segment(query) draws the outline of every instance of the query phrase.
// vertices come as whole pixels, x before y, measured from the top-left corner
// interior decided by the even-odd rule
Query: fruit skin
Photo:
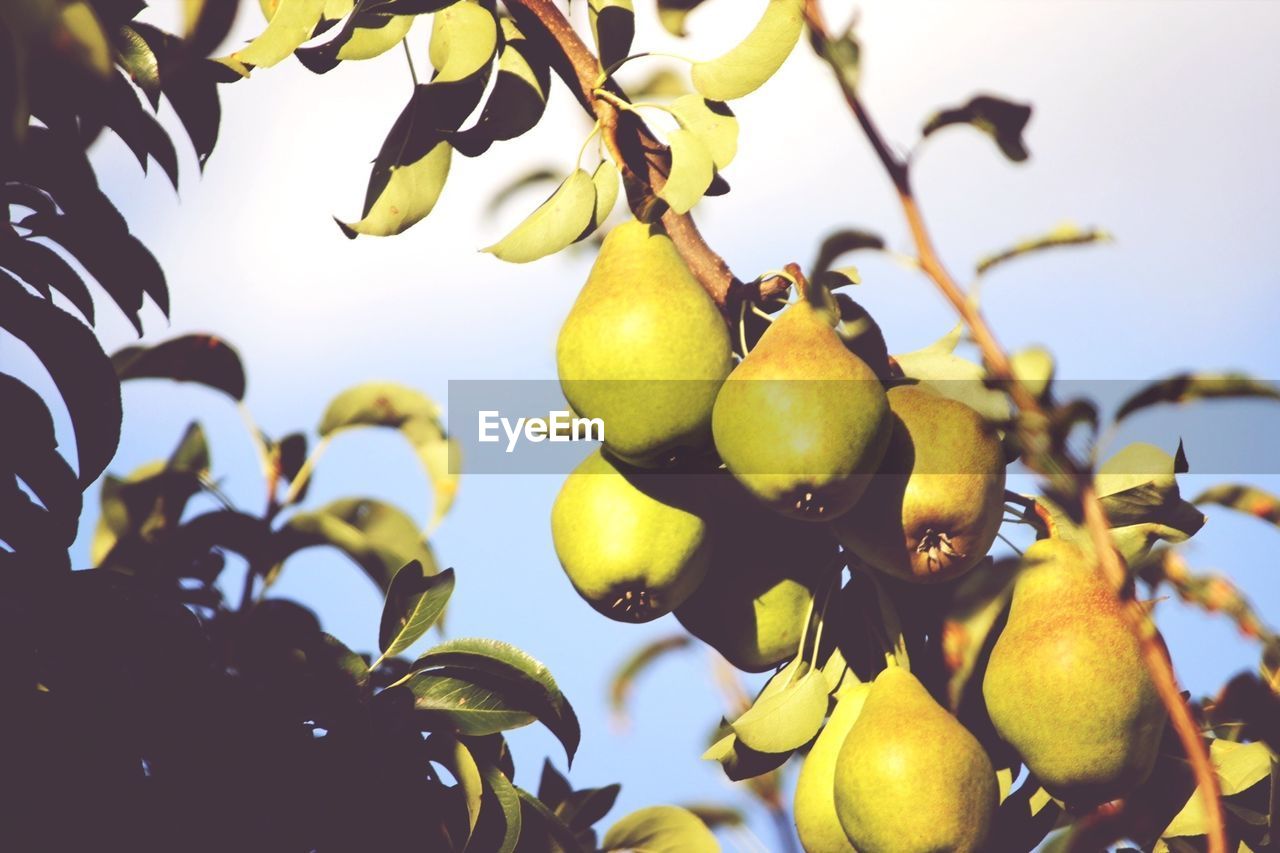
[[[1008,619],[992,651],[983,682],[983,693],[994,728],[1019,754],[1048,792],[1074,806],[1086,807],[1122,796],[1144,782],[1152,771],[1167,716],[1141,656],[1140,645],[1125,621],[1117,596],[1098,572],[1092,559],[1075,544],[1048,538],[1034,543],[1023,555],[1024,566],[1016,581]]]
[[[888,404],[882,387],[868,364],[849,352],[833,328],[834,318],[803,300],[782,312],[725,382],[715,402],[712,425],[716,448],[731,473],[751,492],[783,515],[807,521],[828,521],[846,512],[858,501],[882,459],[889,437]]]
[[[551,524],[554,547],[565,572],[581,596],[602,613],[620,621],[643,622],[658,618],[684,602],[705,576],[711,548],[705,521],[698,515],[657,498],[674,479],[629,469],[596,450],[568,476],[553,505]]]
[[[899,667],[889,667],[876,678],[860,714],[838,754],[833,798],[839,820],[852,845],[863,853],[925,853],[929,851],[971,851],[978,850],[987,836],[999,796],[997,780],[991,762],[975,737],[949,713],[938,705],[916,678]]]
[[[887,395],[894,426],[882,467],[856,509],[832,524],[838,540],[871,566],[895,577],[925,584],[950,580],[965,574],[986,555],[996,537],[1003,515],[1006,465],[999,438],[976,411],[966,405],[915,385],[890,388]]]
[[[734,667],[749,672],[764,672],[796,654],[805,626],[805,617],[816,590],[834,577],[836,548],[833,538],[815,534],[813,527],[781,517],[760,506],[732,482],[733,494],[710,519],[713,547],[707,577],[689,599],[674,612],[687,631],[718,650]]]
[[[723,317],[681,259],[669,237],[642,223],[634,220],[615,227],[605,239],[595,263],[560,332],[557,345],[557,366],[562,389],[572,409],[583,417],[604,420],[605,444],[617,457],[636,466],[656,467],[710,442],[711,414],[717,391],[733,365],[730,339]]]
[[[797,780],[793,814],[801,843],[806,853],[856,853],[840,823],[835,807],[834,788],[838,757],[845,740],[860,714],[871,688],[869,683],[857,683],[837,694],[835,708],[804,761]]]

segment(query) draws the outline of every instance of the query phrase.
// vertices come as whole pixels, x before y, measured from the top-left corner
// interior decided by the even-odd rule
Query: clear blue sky
[[[1147,379],[1188,367],[1237,368],[1275,379],[1280,167],[1277,163],[1280,6],[1255,2],[1140,2],[934,3],[873,1],[862,4],[866,98],[891,140],[909,145],[928,113],[982,89],[1032,101],[1029,164],[1010,166],[979,133],[953,129],[932,140],[919,156],[916,185],[941,249],[957,271],[970,269],[975,258],[1067,219],[1112,230],[1117,244],[1021,261],[990,277],[983,305],[1009,347],[1043,343],[1058,355],[1060,376],[1082,379]],[[330,395],[362,380],[394,378],[444,400],[449,379],[553,379],[555,334],[590,265],[583,254],[513,268],[478,252],[539,201],[540,190],[517,197],[492,220],[482,210],[496,185],[534,165],[568,171],[587,126],[560,85],[543,127],[475,162],[459,159],[435,214],[399,238],[346,241],[329,218],[357,214],[372,156],[410,91],[402,57],[391,55],[317,78],[290,62],[223,89],[223,136],[202,180],[188,155],[180,201],[158,177],[143,180],[117,140],[95,149],[106,188],[163,263],[173,295],[172,323],[148,317],[148,341],[194,330],[214,331],[239,347],[249,370],[248,404],[267,432],[313,429]],[[642,682],[629,734],[610,730],[604,700],[609,672],[634,646],[679,628],[671,617],[642,627],[609,622],[578,600],[556,564],[547,524],[558,476],[464,476],[458,502],[433,543],[442,562],[459,570],[450,632],[512,641],[549,665],[578,711],[585,735],[571,779],[580,786],[622,781],[621,812],[655,802],[747,802],[699,754],[721,711],[702,652],[672,658]],[[744,134],[739,157],[726,173],[735,191],[697,209],[708,239],[743,279],[793,260],[807,264],[825,232],[850,224],[879,230],[895,248],[908,248],[895,200],[824,69],[802,45],[781,75],[736,107]],[[124,441],[112,470],[120,474],[167,451],[193,416],[210,430],[215,471],[234,500],[254,509],[264,500],[251,447],[231,406],[201,389],[142,382],[126,389]],[[414,457],[394,434],[373,431],[341,437],[319,467],[309,504],[356,493],[395,501],[426,522],[430,495]],[[314,606],[330,631],[358,650],[374,646],[380,601],[375,589],[338,555],[312,551],[289,567],[276,591]],[[1186,556],[1195,568],[1232,574],[1273,624],[1280,623],[1275,530],[1216,510]],[[859,259],[865,284],[854,294],[877,316],[895,353],[919,348],[948,331],[953,317],[925,280],[879,257]],[[1257,649],[1225,625],[1167,602],[1157,610],[1185,686],[1204,693],[1256,661]],[[680,45],[657,31],[644,0],[637,45],[710,57],[747,29],[746,3],[713,2],[689,19],[694,38]],[[564,761],[551,737],[535,729],[514,735],[519,783],[534,787],[543,753]],[[1171,450],[1179,423],[1164,414],[1125,434],[1137,438],[1148,425]],[[129,342],[126,325],[112,315],[102,330],[112,347]],[[1238,425],[1257,409],[1205,409]],[[1252,481],[1280,492],[1280,478],[1262,471]],[[240,21],[243,36],[260,23],[247,5]],[[1188,477],[1188,494],[1222,478]],[[420,23],[412,38],[421,57],[428,27]],[[96,515],[96,488],[88,497],[85,530]],[[840,21],[850,4],[832,2],[828,15]],[[83,534],[74,553],[85,563],[88,537]],[[753,826],[772,848],[771,827]]]

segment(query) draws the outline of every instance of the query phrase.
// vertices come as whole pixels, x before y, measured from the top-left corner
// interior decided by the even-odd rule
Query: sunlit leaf
[[[442,614],[454,588],[454,573],[451,568],[437,574],[428,573],[420,563],[413,561],[401,568],[393,578],[386,596],[379,632],[379,646],[384,657],[394,657],[407,649],[430,629]]]
[[[1152,384],[1131,396],[1117,410],[1115,417],[1116,422],[1143,408],[1162,403],[1183,403],[1196,400],[1224,398],[1252,398],[1280,400],[1280,388],[1271,383],[1260,381],[1242,373],[1200,374],[1185,373],[1170,377]]]
[[[438,72],[432,82],[437,84],[457,82],[473,77],[489,66],[497,52],[499,33],[497,21],[492,12],[478,3],[462,0],[433,15],[433,27],[429,47],[429,59]]]
[[[524,727],[536,721],[536,715],[513,703],[503,693],[510,686],[495,679],[489,679],[491,684],[477,684],[468,670],[436,670],[414,673],[401,685],[413,696],[415,708],[427,716],[427,723],[432,731],[451,731],[460,735],[482,736]]]
[[[906,377],[913,379],[945,396],[967,404],[993,423],[1006,420],[1010,414],[1010,406],[1004,394],[985,385],[986,374],[981,366],[954,353],[961,336],[961,328],[957,327],[934,344],[915,352],[894,356]]]
[[[592,179],[595,190],[595,207],[591,221],[577,241],[583,240],[595,233],[609,216],[616,204],[619,192],[620,174],[616,166],[607,158],[602,160],[593,174]]]
[[[657,193],[676,213],[683,214],[688,212],[704,195],[714,176],[714,166],[710,152],[698,136],[682,128],[672,131],[668,136],[672,161],[671,169],[665,184]]]
[[[493,849],[500,853],[513,853],[520,836],[522,820],[519,796],[508,778],[496,766],[481,764],[481,773],[485,788],[477,831],[472,840],[475,851]],[[484,835],[489,826],[497,827],[491,836]],[[487,846],[477,842],[477,838],[491,841]]]
[[[503,260],[514,263],[527,263],[557,252],[571,244],[580,236],[590,223],[595,212],[596,192],[592,177],[585,170],[576,169],[544,203],[505,237],[484,250]]]
[[[1111,242],[1114,238],[1107,232],[1097,228],[1082,229],[1073,223],[1062,223],[1046,234],[1024,240],[1009,248],[985,257],[978,262],[976,269],[979,276],[1007,261],[1051,248]]]
[[[783,684],[776,692],[762,696],[743,714],[732,723],[733,730],[743,744],[760,752],[775,753],[787,752],[798,748],[816,736],[826,715],[828,704],[828,686],[826,680],[817,671],[810,671],[801,676],[775,676],[775,681],[782,680]]]
[[[692,79],[696,90],[711,101],[727,101],[742,97],[754,91],[762,85],[781,67],[796,45],[804,26],[803,13],[804,0],[769,0],[764,13],[754,28],[743,41],[722,56],[710,61],[695,63],[692,69]]]
[[[1280,527],[1280,498],[1253,486],[1234,484],[1222,484],[1210,488],[1199,495],[1191,502],[1198,505],[1207,504],[1217,504],[1258,518]]]
[[[465,849],[473,834],[480,816],[485,786],[480,768],[475,758],[465,744],[455,738],[440,734],[433,734],[427,739],[425,748],[430,760],[438,762],[448,769],[455,780],[467,812],[467,836],[462,845]]]
[[[473,157],[483,153],[496,141],[513,139],[532,129],[543,116],[550,90],[550,68],[546,59],[522,34],[512,19],[503,17],[501,24],[503,39],[498,61],[496,82],[475,125],[450,137],[451,142],[463,155]]]
[[[669,108],[681,127],[693,133],[706,147],[716,168],[722,170],[727,167],[737,154],[739,127],[737,119],[727,105],[721,102],[709,101],[699,95],[685,95],[673,101]]]
[[[310,38],[324,10],[325,0],[278,0],[275,10],[268,23],[266,29],[243,48],[232,53],[230,58],[250,66],[270,67],[283,60]]]
[[[643,851],[647,853],[718,853],[720,847],[714,835],[704,822],[687,810],[673,806],[653,806],[631,813],[613,825],[603,839],[602,847],[603,851]]]
[[[961,124],[969,124],[991,136],[1005,156],[1016,162],[1025,161],[1030,156],[1021,137],[1032,114],[1031,106],[988,95],[978,95],[962,106],[943,110],[931,117],[924,125],[922,132],[925,138],[945,127]]]
[[[1262,743],[1243,744],[1216,739],[1210,742],[1210,755],[1223,797],[1228,797],[1238,794],[1257,784],[1270,776],[1272,759],[1266,745]],[[1196,788],[1181,811],[1177,814],[1162,834],[1162,838],[1170,838],[1205,835],[1208,830],[1208,818],[1201,790]]]

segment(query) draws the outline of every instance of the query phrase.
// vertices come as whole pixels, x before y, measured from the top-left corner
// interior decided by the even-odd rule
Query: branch
[[[1027,420],[1041,430],[1048,419],[1040,403],[1013,375],[1010,361],[984,317],[944,265],[935,248],[912,189],[908,163],[891,151],[858,95],[854,78],[840,63],[817,0],[806,0],[805,14],[816,52],[832,67],[851,111],[895,186],[923,270],[957,311],[980,351],[989,375],[1004,387]],[[1198,787],[1202,790],[1209,814],[1209,853],[1226,853],[1226,843],[1222,809],[1216,777],[1197,725],[1179,689],[1172,667],[1146,609],[1127,592],[1129,574],[1114,546],[1106,514],[1087,476],[1087,472],[1064,453],[1055,462],[1063,468],[1052,473],[1065,474],[1076,482],[1085,520],[1101,569],[1122,599],[1122,612],[1139,641],[1144,662],[1191,763]]]
[[[645,219],[659,201],[655,194],[665,185],[666,177],[651,154],[662,149],[661,144],[637,117],[621,112],[609,101],[593,93],[602,86],[599,60],[551,0],[504,0],[505,5],[523,29],[539,31],[554,44],[553,58],[561,61],[556,70],[574,90],[575,95],[586,111],[598,121],[603,140],[622,173],[630,205],[637,217]],[[716,303],[724,310],[744,285],[733,274],[725,260],[708,246],[691,216],[667,209],[660,218],[664,228],[695,277]],[[773,278],[761,283],[760,294],[766,296],[785,291],[790,283],[782,278]],[[614,83],[605,82],[602,87],[616,95],[623,95]]]

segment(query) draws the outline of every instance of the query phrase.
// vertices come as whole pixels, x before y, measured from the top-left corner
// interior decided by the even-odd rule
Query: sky
[[[893,145],[911,146],[925,117],[983,90],[1034,103],[1027,164],[1011,164],[978,132],[952,128],[930,139],[913,160],[916,188],[941,253],[959,274],[990,252],[1069,220],[1113,232],[1115,244],[1012,262],[984,285],[983,307],[1005,346],[1047,345],[1057,357],[1059,377],[1082,380],[1146,380],[1189,368],[1245,370],[1266,379],[1277,376],[1280,259],[1274,232],[1280,209],[1280,124],[1278,120],[1280,5],[1192,0],[933,2],[870,0],[859,5],[865,100]],[[268,434],[314,429],[329,398],[350,385],[379,378],[400,381],[446,402],[450,379],[554,379],[554,337],[591,264],[586,252],[513,267],[479,252],[540,203],[545,187],[518,194],[490,216],[485,205],[500,185],[537,166],[567,173],[590,124],[558,81],[545,119],[535,131],[474,161],[458,157],[436,212],[398,238],[345,240],[331,219],[357,217],[371,161],[411,88],[403,56],[392,53],[316,77],[291,60],[221,90],[224,115],[220,141],[202,177],[186,148],[179,196],[156,174],[144,180],[123,144],[106,138],[92,152],[105,188],[167,271],[174,306],[168,323],[153,309],[146,318],[147,342],[193,331],[212,331],[238,347],[249,374],[247,405]],[[641,626],[609,622],[578,599],[556,562],[547,519],[561,477],[464,472],[457,504],[432,541],[441,562],[458,570],[449,632],[511,641],[548,665],[578,712],[585,736],[570,778],[578,786],[624,783],[615,817],[649,803],[748,803],[700,754],[723,709],[702,650],[669,658],[640,681],[628,732],[610,728],[605,697],[611,671],[638,645],[679,630],[672,616]],[[809,264],[823,235],[843,226],[876,230],[897,250],[910,248],[896,199],[825,68],[802,43],[784,69],[760,91],[733,105],[743,128],[738,157],[725,173],[734,191],[695,210],[708,241],[744,280],[792,261]],[[169,451],[190,419],[205,423],[216,475],[236,503],[255,510],[265,499],[251,443],[233,407],[213,392],[158,381],[126,386],[124,437],[111,471],[122,474]],[[1115,440],[1153,439],[1172,452],[1179,436],[1196,434],[1202,458],[1251,441],[1265,458],[1256,467],[1196,473],[1197,443],[1189,441],[1185,495],[1229,478],[1280,491],[1269,410],[1259,404],[1220,404],[1137,416]],[[431,491],[410,449],[391,431],[363,431],[340,436],[317,469],[308,507],[350,494],[397,502],[426,523]],[[288,566],[274,592],[313,606],[329,631],[360,651],[375,645],[381,596],[339,555],[313,550]],[[879,321],[894,353],[918,349],[949,331],[955,317],[927,280],[879,255],[857,257],[864,283],[853,294]],[[1254,519],[1210,509],[1208,525],[1184,551],[1193,569],[1231,574],[1271,624],[1280,624],[1274,530]],[[1156,608],[1184,687],[1203,695],[1256,662],[1258,650],[1220,618],[1204,617],[1169,599]],[[639,0],[637,48],[714,57],[748,31],[761,0],[715,0],[690,16],[690,38],[681,43],[656,27],[650,0]],[[544,754],[564,770],[563,752],[536,727],[513,734],[518,783],[534,788]],[[104,310],[100,333],[109,350],[132,342],[126,322]],[[85,566],[97,497],[93,489],[73,557]],[[261,22],[251,4],[243,9],[234,37],[249,38]],[[623,73],[625,82],[672,63],[650,58]],[[419,22],[410,38],[423,68],[428,25]],[[777,846],[770,825],[756,812],[751,827],[769,847]],[[852,3],[826,2],[832,26],[848,18]],[[585,3],[574,16],[585,33]]]

